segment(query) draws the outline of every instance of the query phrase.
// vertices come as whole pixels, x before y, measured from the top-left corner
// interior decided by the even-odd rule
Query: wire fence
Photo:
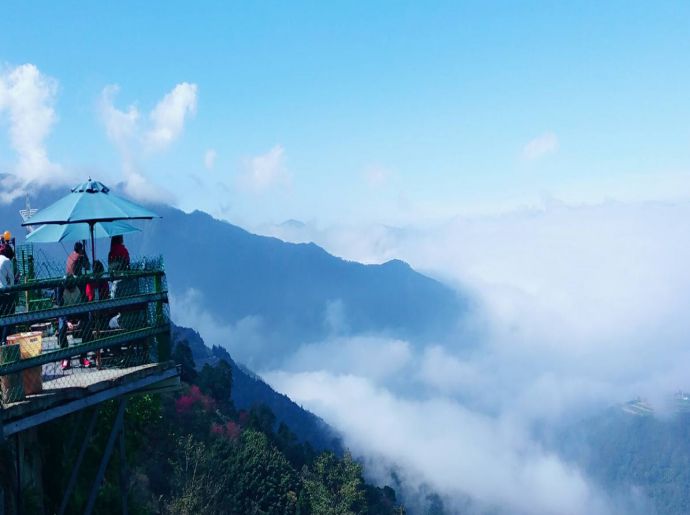
[[[64,277],[64,265],[40,259],[29,249],[18,247],[16,254],[17,285],[0,289],[0,386],[3,406],[24,400],[28,396],[64,388],[87,388],[95,383],[119,377],[135,368],[143,368],[170,358],[170,330],[166,280],[162,258],[132,261],[128,270]]]

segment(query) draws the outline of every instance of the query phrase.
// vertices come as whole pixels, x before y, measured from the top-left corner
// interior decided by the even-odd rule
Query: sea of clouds
[[[458,321],[458,331],[444,340],[422,345],[378,335],[338,336],[319,342],[307,342],[278,366],[258,371],[272,386],[319,415],[343,432],[345,443],[354,453],[368,459],[368,468],[386,482],[392,463],[407,493],[430,487],[442,495],[447,507],[480,512],[497,508],[509,513],[628,513],[636,507],[603,491],[572,463],[566,463],[538,437],[611,405],[640,396],[661,409],[672,392],[688,388],[690,317],[686,316],[690,298],[690,203],[621,203],[611,202],[593,206],[570,206],[559,204],[490,217],[458,218],[424,226],[394,228],[382,226],[352,227],[277,226],[263,231],[290,241],[314,241],[336,255],[370,263],[398,257],[476,300],[473,311]]]
[[[563,459],[545,437],[610,406],[642,396],[662,412],[672,392],[690,388],[687,372],[690,362],[688,306],[690,302],[690,203],[608,203],[586,206],[570,206],[551,202],[548,206],[494,216],[462,217],[420,226],[321,226],[294,224],[261,228],[262,232],[293,242],[315,241],[337,256],[373,264],[397,257],[471,298],[472,309],[457,318],[456,331],[434,342],[405,341],[382,334],[346,334],[348,308],[337,298],[324,307],[324,322],[333,333],[323,341],[308,341],[281,356],[265,359],[262,318],[249,317],[229,326],[208,317],[198,292],[191,290],[172,299],[178,323],[196,327],[208,343],[225,345],[236,360],[248,364],[270,384],[341,431],[346,446],[364,461],[371,479],[396,486],[409,505],[422,504],[429,491],[438,492],[446,507],[463,513],[574,514],[644,513],[649,507],[636,489],[612,494],[590,479],[576,464]]]

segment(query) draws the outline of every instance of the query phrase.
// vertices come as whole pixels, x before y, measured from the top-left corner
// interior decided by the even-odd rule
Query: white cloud
[[[131,170],[127,175],[124,184],[124,190],[128,195],[134,199],[146,202],[154,202],[168,204],[174,202],[174,196],[169,190],[154,183],[147,177],[135,170]]]
[[[99,106],[100,116],[106,130],[107,137],[117,148],[122,160],[122,169],[126,192],[135,199],[167,202],[171,200],[172,194],[158,184],[154,184],[143,172],[139,163],[145,159],[148,154],[163,151],[181,135],[186,119],[196,112],[197,85],[184,82],[178,85],[161,99],[148,115],[149,124],[144,123],[139,109],[133,103],[124,110],[118,109],[115,105],[115,98],[119,92],[119,85],[107,85],[102,92]]]
[[[537,445],[523,432],[517,431],[511,422],[466,409],[460,403],[440,397],[428,398],[423,401],[402,397],[359,376],[326,372],[307,372],[299,374],[276,372],[262,375],[276,388],[301,403],[344,432],[346,444],[356,452],[377,460],[383,459],[400,467],[408,488],[425,483],[451,499],[461,499],[469,495],[479,512],[499,506],[513,513],[559,513],[563,514],[608,513],[607,507],[597,492],[580,473]]]
[[[470,361],[464,361],[456,357],[442,346],[435,345],[426,348],[418,362],[417,374],[422,382],[432,386],[439,391],[450,394],[466,392],[478,385],[482,386],[486,384],[482,376],[482,371],[478,370],[477,363]]]
[[[136,106],[131,104],[126,110],[119,110],[114,105],[114,101],[120,89],[118,85],[110,85],[105,87],[101,94],[100,105],[100,114],[106,130],[107,137],[117,148],[121,155],[126,176],[133,172],[135,168],[133,161],[134,146],[137,137],[140,114]]]
[[[528,142],[523,148],[522,153],[523,157],[528,160],[537,160],[549,154],[555,153],[559,147],[559,141],[557,135],[551,132],[548,132],[537,137]]]
[[[213,149],[207,149],[204,155],[203,160],[204,166],[208,171],[214,168],[217,157],[217,152]]]
[[[195,114],[197,101],[197,85],[185,82],[178,85],[160,101],[150,113],[151,126],[145,137],[147,142],[153,150],[164,149],[179,137],[183,129],[186,118]]]
[[[69,177],[63,168],[49,159],[45,142],[57,118],[54,107],[58,84],[56,80],[41,73],[34,64],[25,64],[0,72],[0,119],[7,117],[9,124],[9,135],[10,143],[17,156],[17,161],[12,171],[13,176],[5,178],[2,182],[1,200],[7,202],[23,194],[30,184],[41,185],[59,185],[69,181]]]
[[[258,193],[268,190],[275,187],[286,187],[290,185],[291,181],[291,176],[288,171],[285,164],[285,148],[281,145],[276,145],[266,153],[247,159],[244,164],[244,170],[239,179],[241,186],[245,189]]]
[[[409,343],[401,340],[369,335],[361,335],[352,337],[337,337],[329,341],[302,345],[295,353],[286,357],[283,363],[284,370],[302,371],[307,370],[314,371],[327,370],[338,373],[350,373],[381,380],[391,377],[409,367],[413,358],[413,353]]]

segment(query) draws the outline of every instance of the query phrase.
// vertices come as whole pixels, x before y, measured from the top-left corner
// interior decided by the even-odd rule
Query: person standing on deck
[[[63,306],[75,305],[84,302],[84,297],[80,290],[75,283],[75,276],[70,274],[66,278],[62,301]],[[69,346],[67,338],[67,331],[71,323],[66,316],[58,318],[58,343],[60,348],[66,348]],[[81,337],[83,343],[87,342],[90,338],[88,336],[92,329],[89,321],[89,317],[78,316],[74,318],[78,327],[78,332]],[[81,365],[86,368],[90,367],[91,363],[86,354],[81,354],[80,359]],[[61,368],[64,370],[71,368],[71,359],[66,358],[61,361]]]
[[[102,277],[105,271],[103,263],[99,260],[95,260],[93,266],[93,279],[87,282],[85,290],[87,302],[96,302],[106,300],[110,298],[110,291],[108,281]],[[99,338],[101,331],[108,328],[108,324],[112,313],[100,311],[98,312],[90,312],[88,316],[90,325],[95,338]],[[96,352],[96,363],[100,365],[101,351],[111,352],[111,349],[107,348]]]
[[[102,278],[104,272],[104,268],[103,264],[100,260],[96,260],[93,267],[94,279],[88,282],[87,282],[85,291],[86,297],[88,302],[110,299],[110,295],[108,281]]]
[[[12,261],[14,254],[12,247],[9,245],[0,245],[0,288],[10,287],[14,285],[14,270]]]
[[[110,251],[108,255],[108,264],[109,272],[122,272],[130,269],[130,257],[127,248],[125,247],[122,234],[111,237]],[[113,280],[112,297],[122,297],[134,293],[136,281],[128,279]]]
[[[66,264],[66,275],[69,276],[71,275],[77,277],[90,270],[90,263],[86,255],[83,243],[81,242],[75,242],[73,252],[69,254]]]
[[[86,300],[90,302],[106,300],[110,298],[110,293],[108,281],[102,278],[104,271],[103,263],[99,260],[95,260],[93,268],[94,278],[87,283],[85,288]],[[102,312],[97,314],[89,313],[89,319],[93,329],[97,333],[106,327],[110,317]]]
[[[82,275],[90,270],[90,263],[85,251],[84,244],[78,241],[74,244],[73,251],[68,256],[66,262],[66,268],[65,272],[66,278],[74,278]],[[61,285],[56,290],[56,296],[58,305],[64,305],[65,286]],[[85,293],[83,283],[78,286],[79,293],[83,296]],[[66,324],[66,320],[58,321],[59,328]]]
[[[13,286],[15,283],[14,268],[13,264],[14,252],[10,244],[0,245],[0,289],[2,289]],[[14,313],[16,302],[16,293],[0,293],[0,317]],[[10,326],[3,327],[0,342],[4,345],[6,341],[6,337],[12,332],[13,328]]]
[[[128,270],[130,266],[130,257],[127,248],[125,247],[122,234],[111,237],[111,242],[110,251],[108,255],[108,265],[110,271],[121,271]]]

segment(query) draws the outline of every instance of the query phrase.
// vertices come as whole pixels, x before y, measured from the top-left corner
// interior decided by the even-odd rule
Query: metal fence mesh
[[[87,388],[96,383],[119,377],[126,371],[142,368],[169,358],[169,314],[167,302],[167,287],[161,258],[141,259],[131,263],[129,270],[95,275],[89,274],[78,277],[64,277],[64,265],[40,259],[29,246],[17,248],[16,261],[18,285],[0,289],[0,329],[2,333],[0,351],[0,382],[3,406],[20,401],[29,396],[60,389]]]

